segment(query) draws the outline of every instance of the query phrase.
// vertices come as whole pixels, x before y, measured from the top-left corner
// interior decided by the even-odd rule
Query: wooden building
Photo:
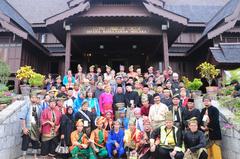
[[[207,60],[215,64],[220,68],[234,68],[240,65],[238,58],[240,58],[240,32],[239,28],[240,20],[240,0],[125,0],[42,0],[38,1],[34,0],[1,0],[0,5],[0,57],[10,64],[12,73],[13,73],[22,65],[32,65],[37,70],[44,73],[64,74],[69,67],[75,72],[77,64],[81,64],[86,71],[90,65],[95,64],[102,66],[106,64],[110,65],[117,71],[120,63],[126,66],[133,65],[139,67],[146,68],[151,65],[158,69],[162,70],[169,65],[177,72],[190,78],[195,75],[195,67],[200,63]]]

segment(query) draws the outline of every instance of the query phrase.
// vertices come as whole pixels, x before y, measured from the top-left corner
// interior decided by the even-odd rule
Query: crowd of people
[[[184,87],[184,83],[180,80],[179,75],[169,67],[162,72],[149,66],[147,73],[142,73],[141,68],[137,68],[135,73],[134,67],[130,66],[126,72],[124,65],[120,65],[119,72],[116,73],[111,67],[106,65],[106,71],[102,71],[101,67],[90,66],[88,73],[84,74],[81,65],[78,65],[78,71],[74,76],[70,69],[62,79],[60,75],[54,79],[49,75],[45,82],[46,94],[42,95],[42,92],[36,91],[32,92],[30,96],[30,101],[23,109],[20,117],[22,129],[22,144],[23,158],[26,158],[27,151],[31,142],[35,159],[38,158],[38,149],[41,149],[41,157],[45,159],[52,158],[92,159],[103,158],[158,159],[221,159],[221,150],[220,146],[221,134],[219,122],[219,112],[217,108],[212,106],[210,96],[203,96],[203,102],[204,108],[200,110],[195,108],[193,99],[190,92]]]

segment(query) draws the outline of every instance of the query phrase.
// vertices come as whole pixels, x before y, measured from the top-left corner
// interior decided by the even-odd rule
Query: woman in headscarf
[[[76,114],[80,108],[84,99],[85,98],[83,93],[81,92],[79,92],[77,98],[74,100],[73,107],[74,114]]]
[[[65,146],[70,146],[71,144],[70,136],[71,134],[74,130],[74,123],[73,108],[71,106],[66,108],[66,114],[63,115],[61,121],[60,125],[60,129],[61,141],[62,141],[67,145]],[[69,154],[63,156],[62,157],[67,159],[69,156]]]

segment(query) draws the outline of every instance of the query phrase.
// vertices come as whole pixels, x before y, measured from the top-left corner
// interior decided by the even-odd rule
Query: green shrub
[[[44,82],[45,76],[42,75],[38,73],[33,73],[32,77],[29,79],[29,84],[32,86],[40,87],[44,85]]]
[[[10,71],[9,67],[4,61],[0,60],[0,83],[5,85],[8,81],[10,75]]]
[[[189,90],[199,90],[199,89],[203,84],[200,79],[196,78],[194,78],[194,80],[192,82],[190,81],[187,87]]]

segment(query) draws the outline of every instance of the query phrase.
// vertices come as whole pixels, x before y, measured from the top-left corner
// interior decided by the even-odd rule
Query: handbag
[[[55,150],[56,153],[61,154],[68,154],[69,153],[69,149],[67,145],[66,147],[66,143],[64,140],[63,143],[64,143],[62,147],[62,143],[61,140]]]

